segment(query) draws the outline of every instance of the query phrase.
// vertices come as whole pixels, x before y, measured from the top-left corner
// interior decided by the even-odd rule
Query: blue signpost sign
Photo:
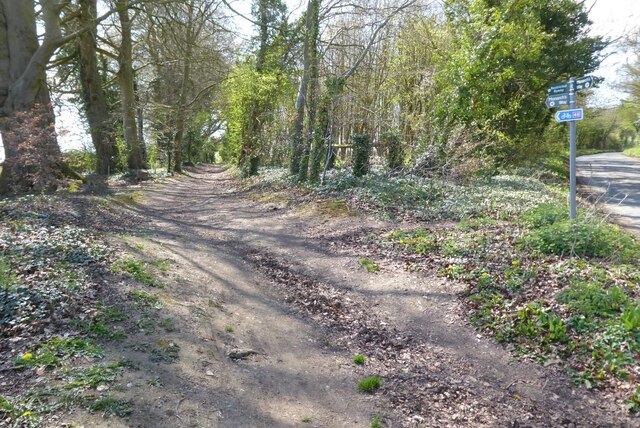
[[[577,109],[574,109],[558,111],[555,115],[555,119],[557,122],[561,122],[578,121],[583,120],[583,111],[582,107]]]
[[[565,105],[569,105],[569,110],[563,110],[555,113],[555,120],[558,122],[569,122],[570,162],[570,218],[575,220],[577,207],[576,196],[576,137],[577,131],[575,122],[583,120],[583,109],[576,108],[576,92],[581,90],[590,89],[596,83],[596,79],[592,76],[586,76],[578,79],[574,78],[570,78],[568,82],[564,82],[552,84],[548,89],[548,96],[545,101],[548,108],[554,108]]]

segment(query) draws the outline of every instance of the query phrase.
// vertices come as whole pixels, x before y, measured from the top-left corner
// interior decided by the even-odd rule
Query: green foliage
[[[65,372],[64,376],[68,381],[64,388],[70,390],[79,390],[94,389],[101,385],[107,385],[113,383],[122,372],[122,365],[119,363],[106,365],[101,364],[81,369],[70,369]]]
[[[581,281],[573,284],[559,293],[556,298],[559,302],[568,305],[571,310],[578,313],[589,317],[594,316],[607,316],[619,312],[626,304],[629,300],[624,291],[619,287],[615,286],[609,289],[605,290],[597,283],[587,283]]]
[[[368,135],[357,134],[352,136],[352,140],[354,153],[353,164],[353,175],[356,177],[361,177],[369,173],[369,163],[372,149],[370,139]]]
[[[360,365],[365,364],[366,360],[366,358],[364,355],[358,354],[352,358],[352,361],[356,364]]]
[[[0,395],[0,421],[7,422],[9,428],[37,427],[37,418],[35,413],[30,406],[21,401]]]
[[[404,165],[404,151],[403,146],[400,140],[400,137],[397,133],[389,132],[382,135],[382,142],[386,149],[386,165],[389,170],[394,171],[400,170]]]
[[[147,262],[130,258],[128,259],[122,259],[116,262],[113,266],[113,270],[127,273],[135,280],[151,287],[162,288],[164,285],[157,280],[151,273],[146,270],[145,266]]]
[[[539,179],[515,175],[499,175],[476,183],[472,186],[462,186],[443,181],[439,178],[428,178],[416,176],[396,177],[375,173],[371,173],[363,177],[357,178],[342,172],[333,171],[328,181],[321,189],[325,191],[338,192],[352,197],[368,208],[388,215],[410,213],[423,220],[446,219],[457,220],[468,217],[486,217],[494,219],[510,220],[542,204],[564,204],[565,197],[546,187]]]
[[[566,342],[568,339],[566,326],[562,320],[552,312],[546,310],[538,303],[534,302],[526,305],[525,307],[517,311],[517,317],[514,326],[514,333],[547,341],[557,341]]]
[[[160,301],[158,297],[143,291],[132,290],[128,294],[129,298],[136,303],[139,307],[153,307],[158,308],[160,305]]]
[[[32,351],[24,354],[15,360],[14,365],[17,368],[23,368],[40,367],[51,368],[59,366],[64,359],[80,356],[85,356],[97,358],[104,358],[104,353],[101,347],[85,339],[81,338],[65,337],[67,338],[55,338],[47,342],[42,343],[33,347]]]
[[[157,347],[153,348],[151,352],[150,360],[156,362],[174,363],[178,360],[180,347],[176,344],[163,339],[163,340],[158,341]]]
[[[257,172],[257,164],[260,155],[269,153],[272,139],[278,130],[268,126],[273,123],[273,111],[271,107],[286,96],[291,89],[290,83],[281,72],[263,70],[258,72],[248,61],[237,65],[232,71],[224,86],[224,92],[227,102],[223,115],[227,123],[227,130],[220,153],[224,161],[238,163],[246,177]]]
[[[640,158],[640,147],[636,147],[625,150],[624,153],[625,155],[633,157]]]
[[[95,171],[97,158],[96,154],[86,149],[79,150],[71,150],[63,152],[63,157],[64,161],[68,164],[70,168],[79,173],[84,174],[93,173],[91,172]]]
[[[71,226],[50,226],[45,223],[55,217],[25,208],[29,204],[25,201],[6,201],[0,208],[3,217],[8,223],[14,214],[27,221],[15,223],[15,229],[7,232],[5,237],[7,244],[0,252],[0,336],[8,336],[19,335],[27,331],[37,331],[51,322],[54,314],[71,319],[84,291],[87,277],[95,270],[103,267],[107,258],[108,251],[86,230]],[[38,203],[46,205],[48,200],[43,200]],[[31,275],[37,271],[40,275]]]
[[[628,410],[633,413],[639,413],[640,411],[640,386],[638,386],[635,391],[625,402],[625,404]]]
[[[589,149],[597,150],[602,152],[607,151],[621,151],[633,144],[637,136],[637,131],[635,122],[637,119],[637,114],[636,109],[630,109],[628,104],[623,104],[615,108],[587,108],[585,111],[585,119],[577,129],[577,136],[578,148],[582,151]]]
[[[535,229],[547,226],[567,220],[569,217],[569,211],[563,206],[555,204],[544,204],[536,207],[524,214],[524,224],[531,228]]]
[[[624,233],[616,226],[592,220],[564,220],[541,227],[533,231],[526,239],[526,245],[530,248],[546,254],[567,255],[576,255],[582,257],[593,257],[613,259],[622,262],[636,260],[640,254],[640,246],[631,235]]]
[[[359,260],[360,265],[364,267],[369,273],[376,272],[380,270],[380,267],[371,259],[367,258],[363,258]]]
[[[437,102],[440,107],[439,120],[445,124],[455,122],[471,127],[472,140],[485,143],[477,146],[477,151],[492,156],[502,163],[521,161],[545,150],[541,140],[542,133],[549,122],[549,112],[540,100],[545,100],[547,84],[564,80],[569,76],[582,76],[597,68],[600,61],[599,55],[605,44],[600,38],[587,36],[588,16],[583,4],[568,0],[548,1],[534,0],[496,2],[489,0],[446,0],[445,7],[447,26],[451,36],[450,53],[443,56],[436,78],[442,89]]]
[[[106,418],[111,415],[114,415],[120,417],[124,417],[130,415],[133,411],[132,405],[127,401],[117,399],[112,396],[107,394],[103,394],[98,397],[89,397],[88,409],[93,412],[102,412],[102,416]]]
[[[381,379],[377,376],[373,376],[360,380],[357,385],[357,389],[361,392],[372,393],[381,387],[382,383]]]
[[[434,233],[422,228],[405,231],[401,230],[394,232],[387,236],[399,244],[405,246],[406,250],[420,255],[424,255],[438,248],[439,248],[438,241],[438,236]]]
[[[631,332],[635,332],[640,331],[640,303],[636,303],[632,304],[628,304],[625,308],[620,318],[620,320],[625,329]]]
[[[96,321],[76,320],[71,323],[81,330],[85,334],[91,337],[101,339],[118,341],[122,340],[126,337],[125,333],[118,329],[109,326],[105,323],[101,321]]]
[[[115,322],[122,321],[128,318],[128,316],[126,313],[115,307],[111,306],[98,305],[98,310],[94,318],[95,321],[102,322]]]
[[[467,217],[460,220],[457,225],[456,228],[461,231],[468,231],[480,229],[489,226],[496,225],[496,220],[486,217]]]
[[[370,428],[382,428],[382,421],[380,417],[376,415],[372,417],[370,424]]]

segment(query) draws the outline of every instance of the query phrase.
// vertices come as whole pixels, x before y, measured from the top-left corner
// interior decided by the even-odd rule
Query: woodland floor
[[[629,415],[624,407],[600,393],[572,385],[560,368],[516,360],[509,351],[469,325],[458,296],[464,285],[449,282],[429,271],[409,272],[400,260],[375,258],[381,269],[370,273],[358,262],[374,251],[353,238],[415,225],[382,222],[348,210],[326,215],[324,201],[308,199],[292,208],[247,192],[217,165],[193,169],[183,177],[141,187],[126,205],[129,215],[145,220],[121,222],[117,233],[107,239],[124,253],[149,261],[162,260],[166,268],[158,275],[166,287],[145,289],[159,300],[141,313],[130,313],[125,325],[127,340],[105,344],[106,354],[129,360],[136,369],[123,371],[118,396],[130,402],[132,411],[127,417],[103,419],[100,415],[73,410],[44,423],[118,427],[368,427],[379,420],[386,427],[501,426],[637,426],[638,419]],[[126,281],[112,284],[103,299],[117,306],[137,285]],[[376,375],[382,379],[382,387],[372,394],[359,392],[355,386],[362,378]],[[364,365],[353,364],[352,359],[357,353],[368,357]]]

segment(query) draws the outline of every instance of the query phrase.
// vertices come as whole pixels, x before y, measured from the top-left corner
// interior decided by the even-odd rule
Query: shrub
[[[607,258],[623,262],[636,260],[640,254],[640,245],[629,235],[621,231],[618,227],[589,220],[564,220],[541,227],[533,232],[527,239],[527,244],[532,248],[545,254],[566,255],[574,255],[582,257],[588,257]]]
[[[524,218],[524,223],[529,227],[535,229],[550,225],[567,220],[569,218],[569,214],[566,208],[555,204],[543,204],[525,213]]]
[[[85,150],[71,150],[63,153],[63,158],[65,162],[69,165],[69,167],[79,173],[86,174],[90,173],[94,171],[96,167],[96,154],[88,150],[84,149]]]

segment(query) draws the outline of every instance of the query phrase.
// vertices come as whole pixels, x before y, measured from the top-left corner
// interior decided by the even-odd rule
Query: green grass
[[[115,381],[122,372],[123,365],[119,363],[106,365],[101,364],[81,369],[75,369],[66,371],[63,376],[67,381],[64,388],[68,390],[81,390],[94,389],[101,385],[109,385],[115,382]]]
[[[565,255],[570,256],[604,258],[624,263],[636,260],[640,257],[640,245],[633,237],[616,226],[596,219],[561,220],[555,216],[553,219],[545,218],[549,223],[534,229],[525,241],[528,248],[539,251],[544,254]]]
[[[78,320],[71,323],[85,334],[93,338],[118,341],[123,340],[127,335],[121,330],[111,326],[102,321],[95,321]]]
[[[160,308],[160,302],[159,297],[143,291],[132,290],[128,293],[128,297],[137,305],[140,307],[151,307]]]
[[[230,324],[228,324],[227,326],[226,324],[225,331],[228,333],[233,333],[234,331],[234,326]]]
[[[370,423],[370,428],[382,428],[382,421],[380,417],[376,415],[377,416],[373,416]]]
[[[133,407],[130,402],[118,399],[108,394],[103,394],[97,397],[95,396],[90,396],[85,399],[88,403],[88,409],[93,412],[101,412],[104,418],[113,415],[120,417],[124,417],[130,415],[133,411]]]
[[[640,158],[640,147],[636,147],[625,150],[623,153],[628,156],[639,158]]]
[[[381,387],[382,383],[381,379],[377,376],[373,376],[360,380],[357,385],[357,389],[361,392],[372,393]]]
[[[313,419],[309,416],[305,416],[300,420],[304,423],[310,423],[312,420]]]
[[[94,318],[95,321],[110,322],[117,322],[126,320],[129,316],[127,314],[118,308],[111,306],[104,306],[102,303],[97,305],[98,310]]]
[[[136,281],[142,283],[151,287],[162,288],[165,286],[160,282],[146,269],[146,265],[151,263],[130,258],[120,260],[113,265],[113,270],[116,272],[122,272],[127,274]],[[156,264],[160,269],[169,269],[162,261],[157,261]]]
[[[15,360],[14,365],[17,368],[26,368],[37,367],[52,368],[60,366],[64,359],[80,356],[86,356],[94,358],[104,358],[104,352],[101,347],[85,339],[76,337],[67,337],[65,338],[57,338],[33,346],[33,351],[25,353]]]
[[[358,354],[352,358],[353,363],[360,365],[365,364],[366,360],[366,358],[364,355]]]

